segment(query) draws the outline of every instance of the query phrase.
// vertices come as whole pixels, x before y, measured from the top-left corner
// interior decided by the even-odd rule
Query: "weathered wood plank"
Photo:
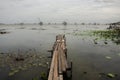
[[[59,70],[59,74],[62,74],[62,66],[61,62],[62,64],[61,59],[61,53],[59,51],[59,58],[58,56],[59,60],[59,68],[58,66]]]
[[[56,55],[58,51],[55,50],[53,53],[53,56],[51,64],[50,70],[48,78],[48,80],[53,80],[53,78],[54,76],[53,77],[54,72],[54,68],[55,62],[54,64],[55,58],[56,56],[54,55]],[[56,49],[57,47],[59,45],[56,45]]]
[[[63,80],[63,75],[59,75],[59,80]]]
[[[68,67],[67,61],[65,53],[66,45],[66,40],[65,35],[57,35],[56,37],[56,41],[53,46],[53,55],[52,59],[49,73],[48,80],[63,80],[63,72],[67,72],[66,71]]]
[[[68,67],[67,61],[65,53],[63,49],[61,49],[61,52],[64,62],[66,70]]]
[[[58,50],[56,54],[55,52],[55,56],[54,65],[54,76],[53,80],[58,80]]]

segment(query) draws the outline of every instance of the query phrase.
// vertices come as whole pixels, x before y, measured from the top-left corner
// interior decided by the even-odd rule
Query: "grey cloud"
[[[94,0],[97,2],[102,3],[100,2],[109,3],[114,3],[118,0]]]
[[[38,19],[36,18],[41,18],[41,20],[46,21],[58,21],[67,20],[72,22],[81,21],[95,21],[102,22],[100,21],[106,22],[111,20],[108,19],[114,20],[118,20],[120,19],[119,14],[120,16],[120,10],[119,12],[120,6],[120,1],[118,0],[0,0],[0,17],[0,22],[15,22],[17,20],[32,22],[30,21],[35,21]],[[8,18],[13,19],[8,21]],[[94,18],[94,19],[92,18],[93,16]],[[34,20],[31,20],[32,19]]]

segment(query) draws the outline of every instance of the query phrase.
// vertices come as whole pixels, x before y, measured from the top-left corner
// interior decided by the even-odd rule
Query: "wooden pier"
[[[69,67],[67,60],[67,55],[66,40],[65,35],[57,35],[56,38],[56,40],[53,46],[52,55],[51,65],[49,71],[48,80],[67,80],[68,76],[67,73],[68,75],[68,71],[71,71],[71,75],[72,75],[72,71],[71,69],[72,65],[72,62],[71,65],[70,63],[71,67]]]

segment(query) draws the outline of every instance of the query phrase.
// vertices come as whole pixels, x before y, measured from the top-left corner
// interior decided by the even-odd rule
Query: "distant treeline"
[[[41,25],[42,26],[42,25],[115,25],[116,23],[96,23],[96,22],[93,22],[93,23],[79,22],[79,23],[75,22],[73,23],[71,22],[71,23],[70,22],[64,21],[60,23],[56,23],[56,22],[48,22],[47,24],[46,22],[42,22],[41,20],[39,23],[24,23],[24,22],[21,22],[21,23],[14,23],[15,25],[26,25],[27,24]],[[5,23],[0,23],[0,25],[5,25]],[[119,24],[120,24],[120,21]],[[118,23],[118,22],[117,23]]]
[[[110,23],[108,29],[111,29],[120,30],[120,22],[115,22],[117,23]]]

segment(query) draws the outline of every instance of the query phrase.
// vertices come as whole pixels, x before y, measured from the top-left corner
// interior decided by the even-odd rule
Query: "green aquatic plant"
[[[95,35],[98,35],[102,37],[108,38],[111,37],[115,38],[120,37],[119,33],[120,35],[119,31],[115,30],[98,30],[100,31],[96,30],[98,31],[93,31],[94,36]]]
[[[105,56],[106,59],[113,59],[109,56]]]
[[[120,56],[120,53],[117,55]]]
[[[33,78],[31,79],[33,80],[40,80],[39,77],[35,77]]]
[[[0,66],[2,70],[2,66],[4,68],[9,68],[10,70],[7,74],[7,76],[12,77],[16,75],[18,73],[19,75],[19,72],[23,72],[27,70],[27,71],[32,69],[35,68],[35,72],[38,67],[41,68],[46,68],[47,64],[48,60],[47,62],[47,57],[43,55],[39,54],[35,54],[34,52],[31,51],[33,50],[29,51],[25,54],[20,53],[20,54],[16,54],[18,53],[10,53],[10,52],[6,54],[0,53]],[[44,74],[40,76],[40,73],[38,73],[39,75],[39,79],[38,80],[42,80],[41,77],[45,80],[46,73],[44,76]],[[19,55],[20,55],[20,57],[19,60],[21,57],[22,54],[22,57],[25,59],[23,60],[18,61],[18,59],[16,62],[16,57],[19,57]],[[34,78],[33,80],[37,80],[37,79]]]
[[[96,40],[94,40],[94,44],[98,44]]]
[[[108,44],[107,40],[106,42],[105,40],[104,44]]]
[[[15,75],[18,71],[19,72],[20,71],[16,69],[11,71],[10,71],[8,75],[11,76]]]
[[[108,39],[117,44],[120,44],[120,31],[118,30],[98,30],[94,31],[91,31],[91,34],[94,36],[99,37],[105,40],[104,43],[104,44],[108,44],[107,39],[108,41]]]
[[[16,73],[12,72],[11,72],[7,75],[12,76]]]
[[[41,74],[40,75],[42,80],[47,80],[47,76],[45,72],[41,72]]]
[[[42,64],[40,63],[37,65],[42,66]]]
[[[31,79],[33,80],[47,80],[47,76],[45,72],[41,72],[40,74],[41,75],[33,78]]]
[[[111,78],[114,78],[115,76],[116,75],[112,73],[108,73],[107,76]]]

